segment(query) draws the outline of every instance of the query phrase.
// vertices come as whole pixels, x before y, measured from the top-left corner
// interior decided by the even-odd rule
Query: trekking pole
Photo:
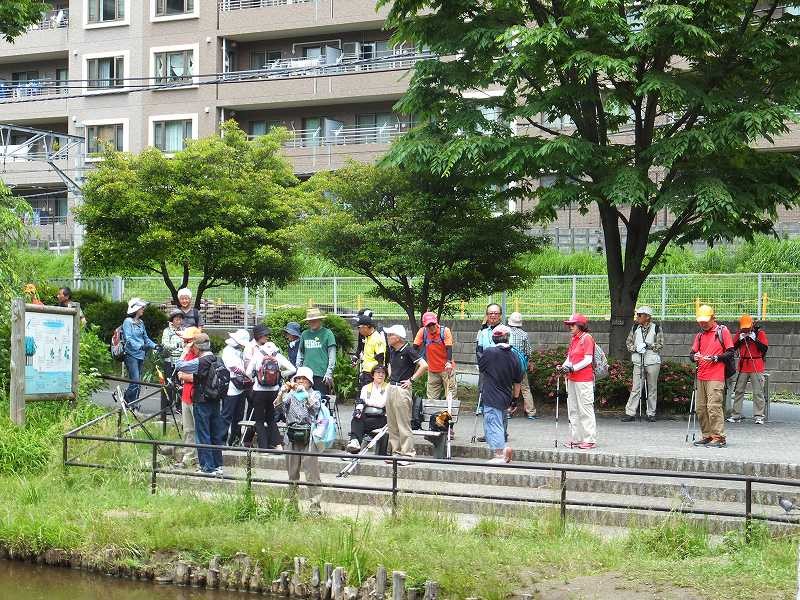
[[[689,418],[687,424],[687,431],[685,441],[687,444],[689,441],[689,433],[691,429],[692,435],[692,441],[695,441],[695,429],[692,429],[692,420],[694,419],[696,424],[697,415],[696,414],[696,403],[697,381],[697,375],[695,371],[695,381],[691,396],[690,405]]]
[[[337,474],[336,478],[345,478],[351,474],[355,469],[359,462],[361,457],[367,453],[370,449],[374,447],[380,439],[388,433],[388,425],[382,427],[362,450],[360,450],[357,456],[349,461],[349,463]]]
[[[479,396],[478,401],[476,408],[475,415],[475,419],[473,423],[473,430],[472,435],[470,441],[473,444],[477,442],[477,426],[479,411],[482,405],[482,392],[479,392]]]
[[[561,376],[557,371],[556,401],[555,420],[555,428],[554,447],[558,449],[558,435],[559,413],[560,391],[560,382]]]
[[[643,416],[643,397],[645,403],[648,396],[647,376],[645,368],[644,358],[644,354],[641,354],[641,370],[640,372],[642,380],[642,384],[641,391],[639,399],[639,412],[638,416],[640,422]]]

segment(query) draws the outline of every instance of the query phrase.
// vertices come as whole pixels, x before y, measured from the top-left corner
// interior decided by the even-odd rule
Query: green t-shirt
[[[336,343],[333,333],[326,327],[321,327],[315,331],[307,329],[302,332],[300,339],[300,348],[303,354],[303,366],[307,366],[312,370],[314,375],[320,377],[324,376],[328,367],[328,348],[332,346],[335,347]]]

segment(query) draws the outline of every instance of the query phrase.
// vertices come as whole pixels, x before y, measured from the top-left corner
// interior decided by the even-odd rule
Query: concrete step
[[[398,479],[399,500],[419,508],[442,511],[448,513],[508,517],[517,516],[532,508],[539,510],[557,510],[560,493],[557,487],[513,487],[492,485],[462,484],[456,488],[448,481],[421,480],[413,478],[403,468]],[[652,524],[662,521],[667,514],[680,512],[685,506],[678,497],[625,497],[618,494],[575,491],[567,491],[567,501],[578,504],[568,505],[567,513],[578,521],[606,526],[630,526],[634,524]],[[391,504],[391,480],[360,474],[338,480],[333,473],[323,472],[322,482],[327,486],[321,493],[322,503],[346,504],[356,510],[360,507],[379,507],[387,511]],[[728,516],[685,515],[690,519],[705,523],[713,534],[741,527],[744,518],[733,516],[744,512],[743,503],[696,499],[693,509],[728,513]],[[184,477],[174,472],[159,474],[159,485],[163,487],[194,490],[206,492],[234,493],[241,490],[242,482],[230,479],[189,475]],[[274,483],[253,482],[253,489],[257,494],[287,489],[286,470],[255,468],[252,474],[252,478],[269,480]],[[753,504],[753,514],[781,518],[784,512],[778,506]],[[226,468],[226,477],[244,477],[244,468]],[[785,523],[770,523],[770,527],[778,529],[794,527],[787,518]],[[312,488],[304,488],[302,493],[307,496]],[[446,494],[460,494],[465,497],[443,496]],[[596,504],[610,504],[614,507],[600,507]],[[360,490],[356,487],[370,487],[370,491]],[[522,500],[510,500],[512,496]]]
[[[692,478],[691,472],[680,478],[656,477],[642,477],[634,480],[631,476],[589,473],[567,473],[567,492],[592,492],[613,494],[623,496],[643,496],[667,498],[679,497],[681,485],[685,485],[692,497],[698,500],[745,503],[745,483],[725,482]],[[437,464],[416,464],[402,468],[400,472],[403,478],[463,485],[480,485],[498,487],[554,489],[560,487],[560,472],[551,470],[535,470],[507,468],[486,469],[481,467]],[[753,503],[776,507],[779,496],[792,497],[800,492],[799,488],[755,484],[753,491]],[[385,481],[391,479],[392,467],[379,461],[371,460],[361,460],[356,470],[357,475],[377,478]],[[280,470],[284,465],[284,457],[262,455],[253,457],[253,467]],[[321,458],[320,463],[320,472],[335,475],[348,463],[340,458]],[[225,456],[225,466],[243,467],[246,460],[243,455],[231,453]]]

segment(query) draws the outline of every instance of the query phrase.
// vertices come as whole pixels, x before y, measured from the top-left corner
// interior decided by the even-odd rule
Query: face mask
[[[308,392],[304,390],[299,390],[295,391],[295,397],[299,400],[306,400],[308,397]]]

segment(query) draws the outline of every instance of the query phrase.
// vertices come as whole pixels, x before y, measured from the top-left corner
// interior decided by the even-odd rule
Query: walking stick
[[[696,410],[697,377],[696,370],[695,373],[695,382],[691,397],[690,404],[689,418],[687,424],[687,431],[685,441],[687,444],[689,441],[689,433],[691,428],[692,437],[692,441],[695,441],[696,437],[696,423],[697,419]],[[693,418],[695,422],[695,427],[692,429],[692,422]]]
[[[555,428],[554,447],[558,449],[558,436],[559,414],[560,386],[560,382],[561,376],[557,371],[557,380],[556,399],[555,422]]]
[[[645,399],[648,397],[648,392],[647,379],[644,361],[644,354],[641,354],[641,369],[640,374],[642,378],[642,386],[640,395],[639,400],[639,411],[638,418],[640,422],[642,419],[642,413],[643,395]]]
[[[473,444],[477,442],[477,426],[479,411],[482,405],[482,392],[479,392],[479,396],[478,401],[475,412],[475,419],[473,425],[473,430],[472,435],[470,441]]]
[[[338,478],[345,478],[352,474],[359,463],[361,457],[368,453],[370,449],[376,446],[379,440],[388,433],[388,425],[378,430],[370,441],[367,446],[360,450],[357,456],[349,461],[349,463],[335,476]]]

